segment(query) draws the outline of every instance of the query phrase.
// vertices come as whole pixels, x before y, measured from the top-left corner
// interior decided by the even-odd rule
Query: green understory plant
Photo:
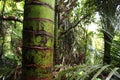
[[[119,80],[120,79],[120,75],[118,71],[120,69],[116,67],[115,68],[111,68],[111,66],[109,65],[104,65],[104,66],[100,64],[96,65],[90,65],[82,64],[84,65],[71,66],[68,68],[61,71],[60,71],[55,80],[113,80],[111,79],[115,80]]]

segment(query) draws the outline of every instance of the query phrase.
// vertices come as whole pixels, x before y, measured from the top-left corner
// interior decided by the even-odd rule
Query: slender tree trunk
[[[59,64],[60,60],[59,62],[59,58],[58,45],[58,25],[59,27],[58,23],[59,19],[58,21],[58,2],[59,1],[55,0],[55,22],[54,35],[54,65]]]
[[[85,65],[86,61],[87,50],[88,42],[88,34],[86,30],[85,32],[85,52],[83,58],[84,56],[82,63],[84,63]]]
[[[104,2],[103,0],[103,6],[104,8],[102,12],[104,13],[104,17],[102,14],[103,18],[103,22],[104,26],[103,25],[104,32],[103,30],[104,40],[104,51],[103,64],[110,64],[111,62],[111,56],[110,51],[111,53],[110,49],[111,51],[111,46],[114,35],[114,32],[115,28],[113,24],[114,24],[115,15],[115,11],[117,6],[115,4],[114,6],[114,1],[109,0],[105,0]]]
[[[111,60],[110,52],[111,44],[110,46],[111,41],[108,36],[108,34],[107,36],[104,32],[104,43],[105,41],[104,46],[104,53],[103,64],[110,64]]]
[[[103,32],[104,36],[104,51],[103,64],[110,64],[111,60],[111,55],[110,54],[111,50],[110,52],[112,42],[114,35],[114,29],[112,25],[110,23],[109,19],[107,17],[106,22],[106,27],[107,27],[105,32]]]
[[[22,69],[22,80],[52,80],[52,76],[53,58],[53,53],[54,39],[53,34],[54,36],[54,5],[55,1],[53,0],[25,0],[24,15],[23,33],[23,48],[22,52],[23,56]]]

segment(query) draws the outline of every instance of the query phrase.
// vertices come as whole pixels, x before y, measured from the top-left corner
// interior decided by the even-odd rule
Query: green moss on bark
[[[53,34],[54,36],[54,9],[53,11],[54,5],[54,0],[26,0],[25,3],[26,1],[24,16],[23,34],[23,80],[27,79],[30,80],[27,77],[39,78],[41,80],[41,79],[46,78],[52,80],[52,75],[53,57],[53,53],[54,39]],[[31,2],[40,3],[46,4],[44,5],[32,4]]]

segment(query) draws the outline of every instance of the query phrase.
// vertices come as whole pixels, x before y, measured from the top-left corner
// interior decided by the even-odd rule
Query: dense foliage
[[[113,80],[119,80],[120,78],[120,61],[119,63],[120,57],[120,10],[120,0],[56,0],[55,7],[55,12],[56,10],[55,17],[56,22],[55,20],[54,49],[54,67],[53,71],[54,79],[57,80]],[[22,54],[22,36],[23,22],[24,8],[23,10],[24,5],[24,1],[22,0],[0,0],[0,80],[21,80]]]

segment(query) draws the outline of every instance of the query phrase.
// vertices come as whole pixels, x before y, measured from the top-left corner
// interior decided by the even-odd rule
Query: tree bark
[[[22,80],[52,80],[52,75],[53,59],[53,55],[54,37],[54,5],[55,1],[53,0],[25,0],[24,15],[23,33],[23,44],[22,55],[23,59],[22,64]]]
[[[109,19],[107,17],[106,19],[106,28],[104,32],[103,31],[104,39],[104,51],[103,64],[110,64],[111,62],[111,53],[110,55],[111,50],[111,46],[114,35],[114,28],[110,23]]]

